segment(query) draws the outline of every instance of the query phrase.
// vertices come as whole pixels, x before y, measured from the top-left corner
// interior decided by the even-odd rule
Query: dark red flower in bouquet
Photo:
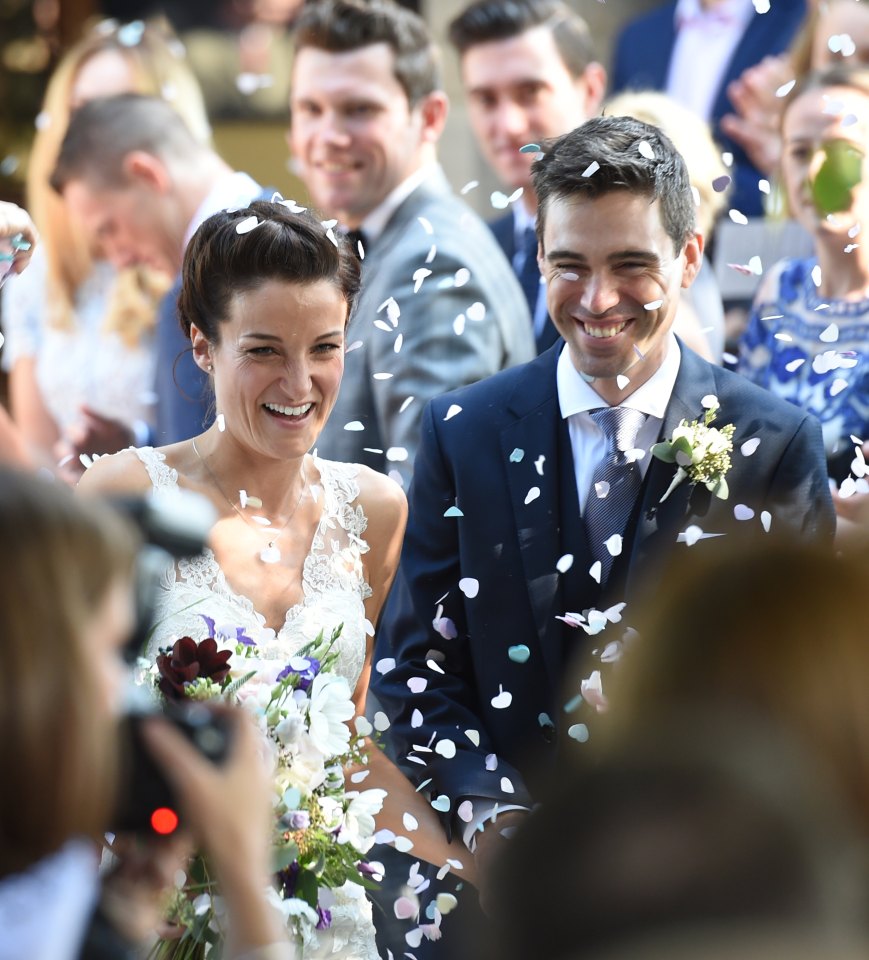
[[[198,643],[189,637],[183,637],[176,642],[170,651],[164,650],[157,656],[156,661],[160,676],[159,689],[168,700],[186,700],[184,685],[200,678],[209,679],[219,685],[228,676],[230,668],[228,662],[232,655],[232,650],[219,650],[215,639],[208,638]]]

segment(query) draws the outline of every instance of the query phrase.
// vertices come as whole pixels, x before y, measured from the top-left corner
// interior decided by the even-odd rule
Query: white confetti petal
[[[352,421],[345,424],[344,429],[347,431],[364,431],[364,425],[359,421]]]
[[[464,314],[459,314],[453,322],[453,328],[454,332],[457,336],[461,336],[464,332],[465,328],[465,321],[466,319]]]
[[[462,411],[462,407],[456,404],[452,404],[448,409],[444,419],[445,422],[453,418]]]
[[[735,209],[731,209],[729,212],[729,216],[732,222],[739,225],[746,225],[748,222],[748,218],[741,212]]]
[[[734,508],[734,516],[739,521],[746,521],[754,518],[756,512],[751,508],[744,504],[737,504]]]
[[[432,271],[426,268],[422,267],[416,270],[413,275],[414,285],[413,292],[417,293],[421,287],[425,279],[432,274]]]
[[[630,379],[626,376],[622,374],[616,376],[617,385],[620,390],[625,390],[630,383]]]
[[[650,144],[646,141],[640,141],[638,148],[640,154],[647,159],[654,160],[655,156],[654,152]]]
[[[702,528],[696,525],[691,525],[684,531],[684,542],[689,546],[696,544],[703,534]]]
[[[610,483],[607,481],[599,481],[594,484],[596,496],[602,499],[608,496],[610,489]]]
[[[538,498],[539,498],[541,492],[539,487],[535,486],[528,491],[524,501],[525,505],[529,504]]]
[[[772,517],[770,511],[762,511],[761,516],[761,522],[765,532],[769,532],[771,525]]]
[[[477,579],[469,577],[465,577],[459,580],[459,588],[461,591],[467,598],[472,599],[478,595],[480,583]]]
[[[832,343],[837,341],[839,337],[839,327],[834,323],[832,323],[824,329],[819,336],[819,340],[826,343]]]
[[[415,729],[421,727],[423,722],[423,715],[418,709],[414,709],[411,719],[411,727]]]
[[[402,447],[392,447],[387,449],[386,454],[386,459],[390,462],[405,462],[409,459],[409,454],[406,448]]]
[[[601,581],[602,569],[602,563],[598,560],[593,563],[589,570],[589,574],[599,585]]]
[[[565,554],[556,562],[556,568],[561,574],[565,573],[573,566],[574,560],[574,556],[571,554]]]
[[[455,757],[457,752],[456,744],[451,739],[444,739],[439,741],[435,746],[435,753],[447,759],[451,759]]]
[[[499,685],[499,694],[492,698],[490,702],[493,707],[497,709],[504,709],[510,706],[513,698],[511,693],[507,691],[504,691],[502,685]]]
[[[605,547],[611,556],[616,557],[622,553],[623,539],[621,534],[614,534],[605,541]]]
[[[224,415],[222,413],[217,415],[216,420],[217,426],[219,432],[224,432],[226,428],[225,419]]]
[[[469,282],[471,276],[470,272],[467,268],[463,267],[457,270],[454,277],[454,282],[456,287],[461,287],[465,285]]]
[[[425,678],[419,677],[412,677],[407,680],[407,685],[413,694],[419,694],[424,692],[429,682]]]
[[[466,800],[461,803],[457,809],[457,815],[463,822],[468,823],[472,822],[474,815],[472,801]]]
[[[748,457],[753,455],[756,451],[761,442],[760,438],[755,437],[748,440],[743,443],[740,448],[741,455]]]
[[[595,160],[590,163],[586,168],[581,175],[583,177],[590,177],[596,172],[600,169],[600,164]]]
[[[657,299],[644,304],[644,309],[649,310],[656,310],[660,308],[663,303],[663,299]]]
[[[476,301],[467,308],[466,313],[468,319],[474,322],[479,322],[484,320],[486,315],[486,308],[485,304],[479,301]]]
[[[832,382],[830,389],[830,396],[834,397],[848,387],[848,383],[845,379],[837,378]]]

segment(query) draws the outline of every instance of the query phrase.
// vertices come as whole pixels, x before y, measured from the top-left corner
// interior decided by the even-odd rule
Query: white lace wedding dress
[[[232,591],[210,549],[202,557],[178,563],[163,583],[156,611],[157,624],[146,655],[153,662],[160,647],[170,646],[183,635],[200,640],[207,635],[201,615],[206,614],[218,626],[241,627],[257,645],[258,658],[285,662],[323,629],[327,637],[338,624],[344,625],[336,647],[339,653],[335,669],[355,688],[364,664],[367,632],[372,628],[366,621],[363,601],[372,593],[364,578],[361,557],[369,548],[363,537],[367,522],[358,500],[357,466],[318,459],[314,460],[321,478],[315,492],[323,504],[322,516],[303,567],[303,600],[287,611],[285,621],[278,632],[267,626],[249,599]],[[378,960],[370,905],[361,886],[349,882],[335,892],[335,903],[328,906],[333,920],[330,927],[305,938],[303,960]],[[150,447],[135,450],[146,468],[155,491],[167,493],[178,489],[177,472],[166,464],[164,455]]]

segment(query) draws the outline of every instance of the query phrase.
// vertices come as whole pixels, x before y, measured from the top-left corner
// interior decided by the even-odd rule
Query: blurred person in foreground
[[[333,415],[320,438],[320,452],[331,458],[365,464],[409,484],[412,473],[424,403],[432,397],[533,357],[534,343],[525,300],[509,264],[482,220],[452,191],[437,160],[437,145],[446,123],[448,104],[442,85],[439,53],[423,19],[389,0],[319,0],[304,7],[295,27],[296,49],[291,90],[289,143],[295,165],[319,211],[350,231],[355,249],[361,242],[363,283],[356,314],[349,331],[345,381]]]
[[[78,454],[115,452],[133,436],[145,437],[154,424],[154,386],[158,306],[171,284],[171,275],[146,264],[111,265],[96,239],[81,230],[49,182],[72,113],[89,100],[124,93],[139,93],[162,98],[178,113],[199,143],[210,144],[211,132],[199,87],[185,59],[183,48],[165,21],[160,19],[127,23],[105,20],[93,25],[63,55],[49,80],[27,168],[26,203],[42,234],[42,245],[27,276],[9,283],[3,292],[3,318],[6,340],[2,363],[9,374],[11,412],[34,456],[43,463],[61,463],[62,474],[74,480],[84,469]]]
[[[869,837],[869,705],[865,693],[869,655],[862,615],[869,578],[864,555],[844,561],[813,546],[771,536],[748,551],[734,542],[700,557],[689,547],[661,576],[650,580],[630,620],[635,627],[604,675],[602,710],[586,742],[568,744],[537,815],[530,816],[501,861],[494,898],[506,957],[525,957],[530,943],[541,958],[644,957],[750,958],[856,956],[865,951]],[[587,651],[566,682],[566,697],[581,689],[588,661]],[[547,882],[520,886],[517,879],[528,869],[541,870]],[[662,590],[661,581],[680,588]]]
[[[66,488],[33,476],[4,470],[0,475],[0,532],[9,559],[0,578],[3,668],[0,675],[3,730],[0,763],[14,774],[0,796],[0,918],[3,930],[0,953],[3,960],[60,960],[132,957],[159,922],[161,904],[187,854],[190,841],[180,834],[169,841],[119,842],[120,862],[99,884],[99,844],[115,810],[119,743],[117,721],[126,668],[121,655],[134,623],[132,581],[136,538],[117,515],[95,502],[78,502]],[[163,720],[153,717],[144,730],[146,743],[176,791],[187,826],[209,855],[226,900],[234,943],[228,956],[293,958],[278,916],[264,898],[269,866],[270,786],[253,727],[236,714],[228,714],[235,735],[225,766],[215,768]]]

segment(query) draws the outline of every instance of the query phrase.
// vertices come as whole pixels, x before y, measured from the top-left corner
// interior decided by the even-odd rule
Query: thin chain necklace
[[[204,467],[217,490],[237,515],[247,524],[260,532],[269,536],[268,545],[258,553],[259,560],[267,564],[275,564],[280,562],[281,554],[276,542],[288,525],[299,508],[304,493],[308,486],[304,460],[302,464],[302,486],[296,503],[285,521],[277,531],[270,529],[266,530],[251,522],[235,502],[227,496],[217,477],[208,463],[201,455],[196,445],[195,439],[191,439],[193,450]]]

